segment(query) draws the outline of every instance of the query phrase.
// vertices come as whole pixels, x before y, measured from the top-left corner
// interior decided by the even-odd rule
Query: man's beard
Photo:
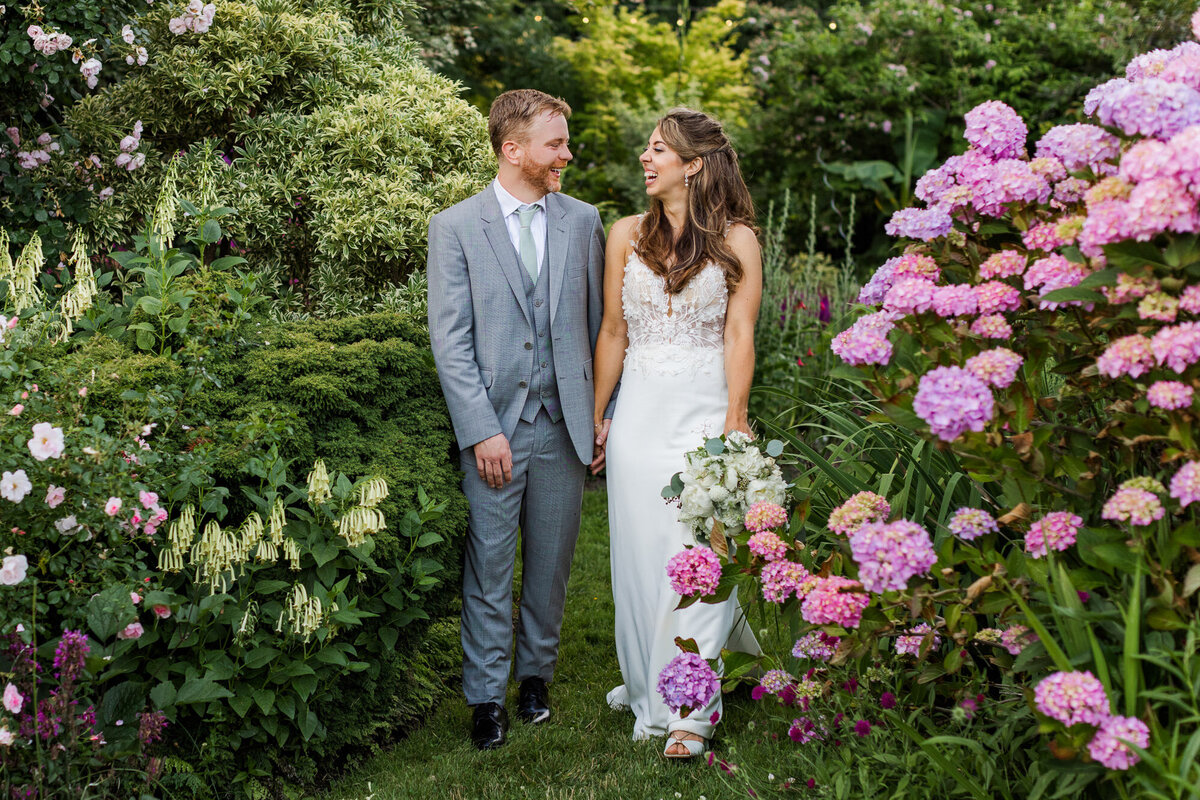
[[[524,161],[521,166],[521,174],[528,185],[545,193],[557,192],[561,188],[556,179],[550,171],[551,167],[539,165]]]

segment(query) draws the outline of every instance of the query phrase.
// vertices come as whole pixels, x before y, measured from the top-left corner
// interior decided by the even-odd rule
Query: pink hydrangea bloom
[[[1196,201],[1183,182],[1174,177],[1160,177],[1139,183],[1132,191],[1128,200],[1129,218],[1127,222],[1129,235],[1139,241],[1148,241],[1157,234],[1168,230],[1181,233],[1194,232],[1200,222],[1196,212]]]
[[[787,550],[787,544],[777,535],[770,531],[762,531],[751,536],[747,544],[751,552],[761,557],[768,562],[777,561],[785,557]]]
[[[979,314],[984,315],[1007,311],[1015,311],[1020,307],[1021,301],[1020,291],[1016,288],[998,281],[989,281],[975,286],[975,292]]]
[[[949,530],[963,540],[970,541],[978,538],[984,534],[998,532],[998,523],[991,515],[980,509],[964,507],[957,510],[948,524]]]
[[[1144,750],[1149,745],[1149,728],[1140,720],[1134,717],[1113,715],[1103,720],[1094,736],[1088,745],[1088,750],[1093,759],[1109,769],[1118,770],[1127,770],[1140,761],[1140,756],[1130,749],[1126,741]]]
[[[794,683],[794,677],[784,670],[777,669],[768,671],[761,676],[759,685],[768,693],[778,695]]]
[[[1058,125],[1048,131],[1037,143],[1035,152],[1038,157],[1053,157],[1059,159],[1068,171],[1074,172],[1089,168],[1098,173],[1102,173],[1102,167],[1112,168],[1111,162],[1120,156],[1120,139],[1103,128],[1087,124]]]
[[[925,209],[915,208],[908,208],[897,210],[885,225],[885,231],[888,235],[900,238],[908,238],[929,241],[945,236],[953,230],[953,223],[948,213],[940,205]]]
[[[1090,206],[1079,237],[1079,245],[1082,252],[1089,257],[1097,257],[1103,254],[1102,246],[1129,238],[1130,222],[1131,213],[1127,202],[1122,200],[1106,200]]]
[[[910,253],[894,259],[893,280],[897,281],[904,278],[920,278],[936,282],[941,276],[940,268],[935,260],[930,256],[914,253]]]
[[[748,530],[756,532],[763,532],[776,529],[786,525],[788,519],[786,510],[778,504],[761,501],[753,504],[747,512],[744,521],[744,527]]]
[[[1190,461],[1177,471],[1170,482],[1169,491],[1171,497],[1179,501],[1181,507],[1186,507],[1193,502],[1200,502],[1200,461]]]
[[[1192,321],[1161,329],[1151,340],[1151,348],[1158,364],[1170,368],[1178,373],[1182,373],[1191,365],[1200,360],[1200,322]]]
[[[937,559],[929,533],[916,523],[904,519],[889,523],[869,523],[848,535],[852,555],[859,568],[859,580],[867,591],[876,593],[904,590],[912,577],[926,574]]]
[[[1041,713],[1069,727],[1080,723],[1098,725],[1110,716],[1108,700],[1102,683],[1089,671],[1060,672],[1052,674],[1040,681],[1035,690],[1035,705]]]
[[[1155,494],[1144,489],[1130,487],[1120,489],[1105,503],[1101,515],[1103,519],[1123,522],[1127,521],[1136,526],[1144,526],[1162,518],[1166,514],[1161,502]]]
[[[1079,530],[1083,523],[1080,517],[1069,512],[1052,512],[1032,524],[1025,538],[1025,550],[1036,559],[1047,555],[1049,549],[1064,551],[1074,544]]]
[[[911,629],[904,635],[898,636],[895,643],[896,654],[919,656],[920,650],[928,635],[933,633],[929,646],[929,653],[935,650],[941,645],[942,639],[927,622],[922,622]]]
[[[1071,243],[1058,235],[1058,223],[1047,223],[1034,225],[1022,234],[1022,241],[1028,250],[1040,250],[1044,252],[1049,252]]]
[[[883,303],[883,308],[888,311],[906,314],[919,314],[932,309],[935,284],[928,280],[920,278],[905,278],[896,281],[886,294]]]
[[[884,497],[869,491],[863,491],[852,496],[845,502],[830,513],[827,526],[832,531],[839,534],[847,535],[868,522],[883,522],[890,513],[890,506]]]
[[[956,284],[936,287],[933,294],[933,308],[936,314],[944,318],[974,315],[977,311],[977,302],[973,288],[966,284]]]
[[[1045,203],[1050,197],[1051,187],[1045,178],[1035,172],[1027,161],[1015,159],[1003,159],[995,164],[994,178],[988,186],[990,191],[989,200],[999,205],[1005,205],[1011,203]]]
[[[1001,314],[989,314],[976,319],[970,326],[971,333],[982,338],[993,339],[1010,339],[1013,335],[1013,329]]]
[[[1097,360],[1097,368],[1100,373],[1114,379],[1127,375],[1135,378],[1150,371],[1155,366],[1155,354],[1152,348],[1151,340],[1137,334],[1123,337],[1111,342],[1104,352]]]
[[[1118,275],[1116,285],[1112,287],[1104,287],[1103,291],[1110,304],[1122,304],[1144,297],[1159,288],[1158,282],[1152,278],[1146,277],[1136,277],[1123,273]]]
[[[841,641],[840,637],[830,635],[822,631],[813,631],[797,640],[791,654],[798,659],[807,659],[822,662],[828,662],[836,653]]]
[[[769,562],[762,569],[760,577],[764,599],[777,603],[782,603],[794,594],[798,598],[802,598],[815,581],[806,568],[799,564],[781,559]]]
[[[895,269],[902,256],[885,261],[876,271],[860,291],[856,302],[868,305],[878,305],[882,303],[887,292],[895,281]]]
[[[708,704],[720,689],[720,678],[704,658],[694,653],[682,653],[670,661],[660,673],[656,689],[668,707],[675,713],[684,708],[691,709],[703,708]]]
[[[966,129],[964,136],[970,144],[994,159],[1015,159],[1025,156],[1025,144],[1028,130],[1023,120],[1010,106],[998,101],[987,101],[975,107],[965,115]]]
[[[985,351],[967,360],[965,367],[969,371],[989,385],[1001,389],[1006,388],[1012,384],[1023,362],[1023,357],[1008,348],[1001,347]]]
[[[1015,250],[1002,250],[993,254],[980,264],[979,270],[980,278],[985,280],[1018,276],[1024,273],[1026,266],[1026,259],[1025,255]]]
[[[1194,390],[1190,385],[1176,381],[1157,381],[1148,388],[1147,395],[1147,400],[1152,407],[1168,410],[1176,410],[1188,408],[1193,404]]]
[[[1186,287],[1182,292],[1179,299],[1179,310],[1191,314],[1200,314],[1200,284],[1194,284]]]
[[[1176,174],[1177,169],[1174,158],[1173,148],[1167,143],[1152,139],[1144,139],[1134,144],[1121,158],[1118,175],[1127,182],[1135,184],[1144,181]]]
[[[1063,162],[1055,156],[1039,156],[1029,162],[1030,169],[1039,176],[1050,182],[1056,182],[1067,178],[1068,172]]]
[[[880,311],[860,318],[851,326],[834,337],[830,349],[846,363],[857,366],[875,364],[885,364],[889,361],[894,349],[887,337],[900,315],[887,311]]]
[[[870,601],[869,595],[862,591],[862,586],[857,582],[841,576],[832,575],[818,580],[812,590],[805,596],[801,609],[801,615],[805,621],[815,625],[834,624],[847,628],[857,628],[861,620],[862,613]]]
[[[1012,655],[1019,655],[1026,646],[1039,639],[1027,626],[1017,624],[1010,627],[1001,633],[1000,644]]]
[[[1154,292],[1142,298],[1137,307],[1139,319],[1165,322],[1174,322],[1178,312],[1179,301],[1163,292]]]
[[[952,441],[968,430],[979,432],[994,415],[995,402],[991,392],[983,381],[969,371],[958,367],[938,367],[922,376],[913,403],[914,412],[930,426],[931,432],[944,441]]]
[[[945,192],[956,185],[955,178],[955,170],[952,164],[946,163],[939,167],[929,170],[919,178],[914,189],[914,196],[930,205],[940,204]]]
[[[719,556],[709,548],[697,546],[684,550],[672,556],[667,565],[666,569],[673,591],[682,596],[700,595],[705,596],[715,594],[721,575],[721,565]]]
[[[1084,109],[1087,114],[1094,114],[1103,125],[1118,128],[1131,137],[1136,134],[1161,139],[1168,139],[1188,126],[1200,123],[1200,92],[1184,84],[1170,82],[1159,78],[1149,77],[1134,81],[1117,78],[1095,88],[1085,98]]]

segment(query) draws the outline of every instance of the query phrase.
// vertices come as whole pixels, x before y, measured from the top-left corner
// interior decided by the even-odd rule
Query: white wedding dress
[[[720,692],[707,708],[694,710],[685,720],[672,713],[656,690],[661,669],[680,652],[674,638],[694,639],[704,658],[716,658],[723,647],[757,653],[758,646],[734,596],[718,605],[697,603],[684,610],[675,610],[681,598],[672,589],[665,569],[669,559],[696,540],[689,529],[677,521],[678,508],[662,499],[661,490],[685,465],[685,453],[724,433],[728,396],[724,367],[724,328],[728,299],[723,270],[713,262],[695,275],[684,290],[669,299],[662,279],[632,253],[626,264],[622,295],[628,338],[621,383],[607,445],[607,482],[610,531],[610,559],[615,611],[616,648],[624,684],[609,692],[608,703],[615,708],[631,707],[636,717],[632,738],[642,739],[680,729],[711,739],[714,715],[721,712]]]

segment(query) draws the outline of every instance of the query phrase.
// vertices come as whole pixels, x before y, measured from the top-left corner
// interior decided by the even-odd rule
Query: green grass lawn
[[[401,798],[469,799],[550,798],[565,800],[657,800],[747,797],[745,780],[750,780],[760,796],[771,796],[789,776],[804,781],[808,775],[786,773],[787,762],[800,769],[794,744],[771,740],[786,728],[769,720],[748,696],[739,692],[725,702],[725,714],[715,744],[718,755],[739,765],[733,776],[703,762],[679,763],[661,758],[662,740],[631,742],[633,714],[611,710],[605,703],[606,692],[621,681],[614,648],[605,492],[594,488],[585,493],[582,530],[572,570],[557,675],[551,689],[553,720],[537,727],[514,722],[506,746],[487,753],[476,751],[466,737],[471,713],[461,696],[444,701],[431,715],[423,727],[331,788],[324,800],[397,800]],[[510,687],[509,708],[515,708],[515,687]]]

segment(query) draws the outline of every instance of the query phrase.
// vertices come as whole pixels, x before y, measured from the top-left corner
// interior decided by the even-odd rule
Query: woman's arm
[[[622,293],[626,261],[631,248],[631,234],[637,217],[626,217],[616,222],[611,228],[605,250],[604,309],[593,362],[595,405],[594,418],[597,450],[591,468],[594,475],[604,464],[604,448],[607,436],[607,425],[603,415],[621,375],[624,357],[628,341],[622,301]]]
[[[748,399],[754,372],[754,332],[762,295],[762,274],[761,253],[758,241],[749,227],[739,224],[730,230],[726,241],[739,260],[743,269],[743,277],[729,298],[724,335],[725,351],[724,359],[729,401],[724,433],[739,430],[751,436],[748,417]]]

